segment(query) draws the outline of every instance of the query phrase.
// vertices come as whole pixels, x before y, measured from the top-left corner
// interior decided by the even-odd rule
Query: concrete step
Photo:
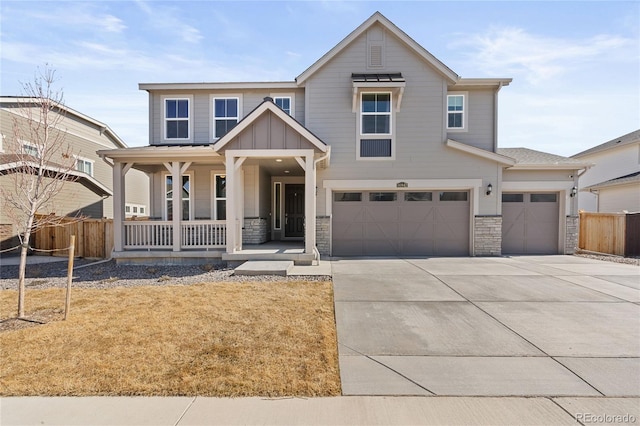
[[[247,276],[264,275],[270,275],[287,276],[293,267],[294,266],[294,262],[290,260],[280,260],[276,261],[262,260],[249,260],[234,269],[234,275],[243,275]]]

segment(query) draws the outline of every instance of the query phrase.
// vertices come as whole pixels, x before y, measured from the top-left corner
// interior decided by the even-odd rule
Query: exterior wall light
[[[488,184],[487,188],[486,193],[487,196],[491,194],[492,192],[492,188],[493,190],[492,184]]]
[[[571,190],[570,197],[575,197],[577,194],[577,187],[575,186],[573,186]]]

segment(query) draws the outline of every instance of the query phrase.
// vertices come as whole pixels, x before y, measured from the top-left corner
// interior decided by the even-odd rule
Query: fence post
[[[71,285],[73,274],[73,269],[75,246],[75,235],[71,235],[70,238],[69,254],[68,267],[68,271],[66,291],[65,307],[64,312],[64,320],[67,319],[70,306],[70,299]]]

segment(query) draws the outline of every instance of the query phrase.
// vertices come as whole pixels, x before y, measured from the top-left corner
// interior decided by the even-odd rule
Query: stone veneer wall
[[[500,256],[502,253],[502,216],[495,216],[474,216],[474,256]]]
[[[330,233],[331,220],[330,216],[316,216],[316,246],[320,254],[327,256],[330,254],[331,240],[331,231]]]
[[[564,254],[574,254],[576,251],[578,246],[579,226],[579,216],[566,216],[566,226],[565,241]]]
[[[242,244],[260,244],[264,243],[268,241],[268,220],[264,218],[245,218],[243,223],[242,238]]]

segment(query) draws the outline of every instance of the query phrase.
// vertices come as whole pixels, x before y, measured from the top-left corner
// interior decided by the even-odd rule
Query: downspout
[[[327,146],[327,150],[325,154],[317,159],[314,160],[314,168],[313,166],[314,173],[316,173],[317,165],[318,163],[327,159],[330,157],[331,150],[331,146]],[[313,249],[314,253],[314,261],[317,261],[319,265],[320,258],[320,254],[317,248],[317,245],[314,245]],[[316,184],[317,182],[317,175],[316,177]],[[313,213],[316,214],[316,212]],[[316,196],[317,198],[317,193]]]

